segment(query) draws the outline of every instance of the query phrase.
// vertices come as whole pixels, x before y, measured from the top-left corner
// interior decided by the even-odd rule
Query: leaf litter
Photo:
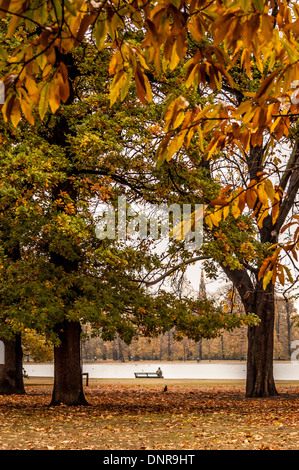
[[[113,450],[164,449],[249,450],[294,450],[299,448],[299,387],[282,385],[279,389],[279,396],[272,398],[249,399],[245,397],[244,387],[227,385],[207,386],[169,386],[166,394],[160,386],[108,385],[86,386],[85,394],[90,406],[69,407],[64,405],[57,407],[49,406],[52,389],[47,386],[27,386],[25,395],[0,396],[0,450],[57,450],[78,449]]]

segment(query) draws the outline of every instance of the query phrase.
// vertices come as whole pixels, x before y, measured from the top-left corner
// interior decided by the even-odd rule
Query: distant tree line
[[[112,342],[103,341],[101,338],[92,338],[87,340],[82,343],[82,356],[85,361],[92,361],[96,360],[103,361],[115,361],[126,362],[131,360],[136,361],[141,360],[150,361],[154,360],[161,361],[169,361],[220,360],[246,360],[247,348],[247,329],[245,326],[230,332],[225,330],[222,335],[217,338],[209,339],[204,339],[198,342],[184,337],[180,342],[176,340],[175,330],[172,330],[156,338],[149,339],[140,337],[130,345],[125,344],[117,335]],[[276,298],[277,312],[275,323],[274,360],[289,360],[292,353],[291,345],[294,340],[299,339],[299,330],[296,326],[296,310],[292,301],[287,302],[282,298]]]
[[[90,332],[87,325],[82,335],[81,346],[81,354],[84,361],[117,361],[121,362],[136,361],[187,361],[210,360],[246,360],[247,348],[247,330],[246,326],[230,331],[225,331],[216,338],[202,340],[198,342],[185,337],[177,341],[175,328],[154,338],[140,337],[128,345],[117,334],[112,341],[105,341],[100,337],[90,337]],[[286,302],[283,298],[277,297],[276,302],[276,312],[274,342],[274,360],[289,360],[293,351],[292,342],[299,339],[299,331],[294,303],[292,301]],[[45,338],[28,329],[23,336],[23,346],[25,361],[47,362],[53,360],[53,347],[45,341]],[[234,308],[240,308],[239,299],[234,299]]]

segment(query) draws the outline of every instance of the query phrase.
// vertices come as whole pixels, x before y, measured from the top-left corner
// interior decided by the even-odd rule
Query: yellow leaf
[[[206,158],[206,160],[209,160],[216,149],[218,145],[218,141],[216,139],[216,141],[211,147],[208,152],[208,154]]]
[[[14,101],[10,116],[11,121],[14,127],[17,127],[21,117],[21,111],[20,102],[18,98],[17,97]]]
[[[198,72],[199,65],[197,63],[196,65],[190,66],[190,67],[187,73],[186,80],[185,84],[186,88],[190,88],[192,85],[196,87],[198,84],[198,78],[196,75]]]
[[[257,182],[254,180],[252,180],[249,185],[247,191],[246,189],[245,197],[247,205],[248,205],[249,209],[253,209],[255,205],[257,199],[256,188],[255,183]]]
[[[51,82],[49,90],[49,104],[52,112],[54,115],[60,105],[60,100],[59,89],[56,85],[55,82]]]
[[[273,271],[268,271],[266,275],[264,276],[263,281],[263,289],[265,290],[267,286],[271,280],[273,275]]]
[[[110,75],[114,75],[114,74],[116,71],[117,64],[119,63],[119,59],[121,59],[119,51],[117,50],[112,57],[110,61],[108,70],[109,74]]]
[[[269,43],[271,41],[273,34],[273,22],[268,14],[263,14],[261,18],[261,32],[264,39],[266,43]]]
[[[2,107],[2,114],[5,122],[7,122],[9,120],[11,111],[12,109],[15,98],[15,95],[13,95],[9,94],[11,95],[6,97],[4,105]]]
[[[131,84],[131,80],[133,72],[133,70],[132,69],[128,69],[128,71],[124,74],[121,86],[120,87],[120,100],[122,101],[126,97],[129,90]]]
[[[22,99],[20,99],[20,101],[21,109],[24,115],[26,120],[32,125],[34,125],[34,118],[32,112],[31,107],[27,100],[24,98]]]
[[[252,102],[251,100],[247,100],[243,102],[239,105],[239,106],[235,112],[235,117],[240,117],[249,110],[253,109],[252,108]]]
[[[201,127],[199,125],[197,128],[198,137],[198,141],[197,141],[201,152],[204,153],[204,139]]]
[[[29,98],[33,101],[33,103],[37,105],[39,101],[39,91],[37,85],[35,81],[30,75],[26,75],[25,84],[26,90],[27,88]]]
[[[224,206],[222,210],[223,214],[223,218],[224,220],[228,217],[230,208],[227,204],[227,206]]]
[[[272,183],[271,180],[267,179],[264,182],[264,187],[266,192],[268,196],[271,201],[274,201],[275,195],[275,191]]]
[[[250,53],[248,49],[244,49],[244,50],[242,53],[241,60],[241,64],[243,68],[244,68],[249,79],[252,79],[251,64],[250,57]]]
[[[222,217],[222,212],[219,208],[217,211],[217,209],[213,212],[215,213],[210,213],[210,217],[214,226],[219,226],[219,222],[221,221]]]
[[[120,92],[120,88],[123,82],[125,71],[123,70],[118,71],[114,77],[114,78],[110,87],[110,105],[112,106],[116,101],[118,97]]]
[[[105,42],[106,37],[108,29],[107,21],[104,15],[100,13],[95,30],[95,34],[96,44],[97,48],[100,49],[102,48]]]
[[[167,108],[164,115],[164,123],[165,121],[164,130],[167,133],[175,121],[179,113],[188,107],[189,103],[184,97],[180,96],[179,97],[172,101]]]
[[[53,66],[55,65],[56,59],[56,52],[54,47],[51,47],[45,51],[46,56],[47,58],[47,62]]]
[[[185,137],[187,133],[187,130],[185,130],[176,135],[172,140],[169,145],[167,149],[166,161],[170,161],[172,157],[176,152],[180,150],[183,144]]]
[[[279,214],[279,201],[275,201],[272,207],[272,215],[271,213],[272,219],[272,224],[276,224],[275,223]]]
[[[235,218],[238,218],[240,216],[241,212],[238,206],[237,205],[233,205],[232,208],[232,213]]]
[[[11,21],[10,21],[6,36],[8,38],[10,38],[12,36],[16,29],[20,19],[18,16],[14,16],[13,14]]]
[[[198,15],[193,15],[195,16],[191,16],[190,22],[188,24],[188,28],[191,34],[195,40],[199,43],[201,42],[203,33],[202,28],[202,26],[198,17]]]
[[[156,152],[157,164],[157,168],[159,169],[165,159],[167,148],[167,146],[171,138],[171,134],[169,134],[165,136],[159,146]]]
[[[177,53],[175,47],[173,47],[171,57],[169,64],[169,66],[170,70],[174,70],[180,61],[180,58]]]
[[[146,98],[149,103],[152,102],[152,97],[153,99],[152,92],[152,91],[150,83],[145,73],[144,75],[144,79],[146,94]]]
[[[299,52],[297,49],[297,47],[286,40],[283,43],[283,47],[285,48],[288,55],[289,59],[292,64],[297,62],[299,59]]]
[[[40,96],[38,110],[39,108],[39,114],[42,120],[43,120],[44,117],[48,107],[49,95],[49,83],[42,83],[40,92]]]
[[[186,149],[188,149],[192,138],[194,134],[194,129],[195,131],[194,127],[191,127],[188,131],[187,137],[186,138],[185,145]]]
[[[261,203],[265,206],[269,205],[268,204],[268,197],[266,192],[264,188],[264,184],[259,184],[257,187],[257,191],[258,197]]]
[[[180,6],[180,2],[181,4],[180,0],[170,0],[170,3],[176,7],[178,9]]]
[[[261,101],[265,101],[269,94],[273,88],[273,83],[276,77],[279,72],[279,68],[273,72],[265,79],[262,82],[262,84],[259,89],[255,97],[255,100],[259,102]]]
[[[194,121],[199,123],[201,119],[207,115],[211,110],[215,109],[215,105],[213,104],[207,106],[201,110],[199,110],[195,116]]]
[[[173,129],[175,129],[179,127],[181,125],[185,118],[185,114],[183,110],[180,110],[174,121],[173,125]]]
[[[269,208],[265,208],[267,209],[261,210],[263,211],[259,214],[257,224],[259,228],[262,228],[264,219],[266,218],[269,213]]]
[[[210,213],[206,215],[204,219],[205,222],[212,231],[213,228],[213,223],[210,216],[211,213]]]

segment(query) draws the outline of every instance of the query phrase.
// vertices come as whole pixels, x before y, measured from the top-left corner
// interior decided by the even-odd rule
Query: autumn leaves
[[[143,68],[149,70],[149,68],[144,59],[142,54],[139,49],[121,41],[118,47],[116,44],[116,50],[112,56],[109,67],[109,73],[113,78],[110,89],[110,101],[111,107],[119,98],[122,102],[127,95],[132,82],[133,77],[135,80],[138,99],[144,104],[148,101],[152,101],[152,93],[150,84],[147,76],[143,72],[137,60],[142,64]]]
[[[252,128],[251,134],[242,135],[241,145],[246,149],[251,135],[259,143],[261,136],[260,129],[270,125],[278,138],[286,134],[288,126],[287,118],[272,120],[273,115],[278,115],[277,97],[289,91],[291,82],[298,78],[299,68],[298,61],[299,53],[296,39],[299,33],[299,9],[295,4],[293,13],[283,1],[277,3],[277,12],[274,3],[244,0],[223,5],[222,2],[167,0],[148,3],[136,0],[128,4],[114,1],[101,3],[80,0],[62,5],[56,0],[47,6],[36,0],[31,2],[32,7],[28,10],[24,1],[1,0],[0,5],[1,15],[8,24],[6,38],[10,38],[16,33],[22,42],[5,60],[9,65],[9,72],[2,78],[8,86],[7,104],[2,111],[5,119],[17,126],[22,112],[28,121],[33,123],[32,108],[38,105],[40,117],[45,116],[47,100],[52,112],[56,112],[60,104],[66,102],[69,91],[66,68],[62,57],[76,47],[88,35],[98,49],[109,47],[112,51],[109,71],[112,78],[110,89],[111,106],[117,99],[124,100],[127,94],[131,83],[135,82],[138,99],[143,103],[152,101],[152,92],[147,73],[151,66],[157,75],[167,69],[174,70],[181,62],[186,62],[186,88],[207,85],[213,90],[220,90],[224,79],[231,87],[236,86],[233,79],[232,69],[239,62],[245,74],[252,79],[253,61],[264,78],[258,91],[240,105],[230,110],[227,119],[245,118],[247,126]],[[218,130],[222,119],[220,107],[216,112],[208,107],[195,112],[199,124],[200,115],[219,123],[204,130]],[[139,47],[126,38],[126,26],[130,23],[134,28],[144,31],[144,39]],[[223,133],[209,147],[210,154],[214,154],[227,143]],[[171,143],[171,155],[184,140],[182,134]],[[194,125],[187,113],[183,131]],[[190,51],[188,40],[199,46]],[[32,40],[27,41],[27,30],[32,36]],[[272,101],[266,103],[271,91]]]
[[[150,3],[144,0],[100,2],[85,0],[61,3],[57,0],[48,3],[32,0],[29,7],[24,0],[0,0],[0,13],[7,27],[6,38],[18,37],[19,45],[8,54],[0,54],[6,97],[2,112],[5,121],[17,126],[23,117],[33,126],[36,109],[42,120],[48,110],[55,114],[62,103],[66,103],[70,93],[70,82],[65,57],[85,40],[95,45],[98,50],[104,49],[110,50],[109,83],[110,105],[125,100],[133,83],[138,100],[143,104],[152,102],[153,96],[149,75],[160,77],[167,71],[174,71],[179,65],[183,70],[182,80],[186,91],[185,96],[174,93],[166,101],[156,157],[158,167],[169,161],[182,150],[188,151],[191,141],[196,138],[198,150],[204,160],[216,159],[223,151],[230,155],[236,152],[244,159],[251,148],[264,145],[265,131],[269,137],[269,150],[272,143],[288,136],[298,113],[298,100],[291,100],[293,85],[299,77],[299,7],[296,2],[251,0],[221,1],[197,0],[158,0]],[[279,185],[274,187],[269,174],[259,174],[258,168],[242,187],[237,187],[227,194],[225,187],[219,194],[222,203],[210,203],[205,216],[207,227],[211,230],[231,213],[236,220],[247,207],[260,230],[267,216],[271,216],[273,225],[278,218],[283,192]],[[192,90],[209,90],[210,98],[199,102],[189,102],[188,95]],[[247,78],[246,88],[235,79],[236,67]],[[217,95],[225,89],[235,92],[224,102]],[[136,40],[133,31],[140,33],[140,40]]]

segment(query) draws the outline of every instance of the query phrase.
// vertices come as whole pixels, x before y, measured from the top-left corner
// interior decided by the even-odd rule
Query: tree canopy
[[[225,149],[226,153],[240,152],[241,157],[253,147],[265,145],[265,131],[267,135],[267,150],[269,157],[276,142],[295,133],[298,105],[297,100],[299,12],[297,3],[279,0],[263,1],[187,1],[179,0],[116,2],[77,1],[73,2],[15,1],[3,0],[0,5],[2,19],[7,25],[6,41],[11,45],[1,48],[1,61],[6,94],[2,111],[5,121],[10,120],[16,126],[23,115],[32,125],[36,106],[42,120],[49,106],[53,113],[57,113],[61,103],[66,103],[70,95],[68,55],[85,38],[98,50],[109,49],[112,53],[108,68],[110,76],[110,105],[124,99],[128,92],[131,82],[135,83],[137,96],[142,104],[153,99],[151,76],[162,76],[168,70],[173,71],[183,64],[185,73],[181,79],[186,90],[191,88],[214,91],[214,95],[226,89],[231,98],[226,100],[214,98],[203,103],[191,102],[184,94],[174,95],[166,102],[161,138],[156,155],[157,162],[169,161],[183,146],[187,151],[195,135],[204,160],[215,158]],[[275,232],[279,233],[294,202],[298,187],[298,153],[295,148],[279,184],[273,185],[269,173],[248,167],[249,178],[231,192],[227,186],[220,188],[219,197],[211,201],[204,219],[211,228],[228,216],[230,205],[236,218],[248,207],[260,228],[270,212]],[[291,222],[295,225],[292,238],[280,245],[264,260],[260,274],[264,281],[264,287],[278,278],[284,283],[285,269],[279,263],[282,250],[296,260],[299,234],[297,214]]]
[[[97,219],[96,206],[107,201],[116,206],[118,194],[126,194],[128,201],[174,199],[173,195],[167,196],[164,177],[155,178],[156,170],[151,163],[151,126],[159,117],[160,106],[145,109],[127,97],[125,111],[122,106],[109,107],[109,94],[105,88],[108,72],[105,64],[110,56],[104,51],[99,54],[87,43],[72,53],[72,100],[55,114],[48,108],[43,120],[37,113],[34,125],[22,119],[16,129],[12,123],[2,121],[1,172],[1,274],[1,334],[9,336],[32,328],[56,344],[58,338],[56,328],[64,319],[91,324],[94,333],[110,341],[117,334],[128,343],[137,335],[154,336],[175,326],[178,337],[184,334],[195,339],[217,336],[223,328],[231,329],[255,318],[249,315],[226,314],[211,301],[182,298],[161,289],[155,293],[148,292],[142,279],[163,272],[163,264],[157,254],[150,253],[148,241],[139,241],[135,244],[117,244],[115,240],[100,240],[96,235]]]

